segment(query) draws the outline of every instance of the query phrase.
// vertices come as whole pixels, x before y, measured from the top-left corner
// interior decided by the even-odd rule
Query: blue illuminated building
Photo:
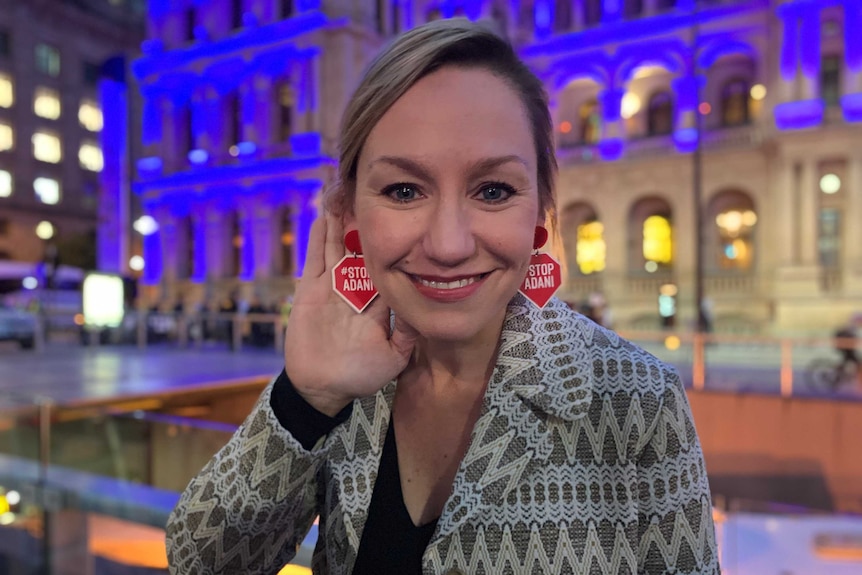
[[[493,21],[545,82],[551,99],[560,162],[559,209],[569,277],[563,296],[578,301],[591,292],[603,292],[612,305],[617,327],[655,327],[660,290],[675,290],[681,322],[692,306],[695,235],[692,198],[694,150],[701,149],[706,292],[717,328],[742,331],[836,325],[853,309],[862,309],[862,228],[862,173],[862,97],[862,0],[328,0],[151,0],[148,38],[134,67],[143,100],[144,157],[138,162],[136,188],[146,212],[158,222],[158,231],[144,238],[145,277],[151,302],[211,304],[232,290],[271,301],[289,293],[302,266],[309,227],[317,212],[317,198],[335,171],[337,121],[362,68],[385,40],[427,19],[457,17]]]

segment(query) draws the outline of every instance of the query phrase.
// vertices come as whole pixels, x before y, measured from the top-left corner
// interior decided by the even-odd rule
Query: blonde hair
[[[433,21],[413,29],[399,37],[378,55],[371,63],[350,100],[342,119],[339,136],[340,147],[337,180],[323,192],[324,207],[339,217],[352,212],[356,185],[357,165],[362,148],[372,129],[391,106],[420,79],[443,67],[452,66],[487,70],[507,82],[519,96],[530,123],[537,156],[537,177],[540,208],[545,212],[547,222],[555,232],[555,179],[557,167],[553,146],[553,135],[547,95],[542,83],[519,58],[510,44],[484,25],[460,18]]]

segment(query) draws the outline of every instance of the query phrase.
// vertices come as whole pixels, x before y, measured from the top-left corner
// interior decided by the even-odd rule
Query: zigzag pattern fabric
[[[519,295],[510,302],[497,360],[471,440],[433,537],[423,556],[423,574],[443,574],[455,568],[466,574],[681,574],[720,575],[705,465],[683,387],[673,368],[555,301],[538,311]],[[350,575],[367,516],[389,420],[395,381],[374,396],[355,401],[352,416],[307,452],[279,424],[270,407],[271,385],[235,436],[190,483],[166,527],[171,573],[186,575],[227,573],[273,574],[289,560],[319,513],[320,533],[312,565],[314,574]]]

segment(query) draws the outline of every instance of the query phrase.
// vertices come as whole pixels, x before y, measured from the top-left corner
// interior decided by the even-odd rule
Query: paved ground
[[[60,403],[65,403],[124,396],[146,394],[184,387],[275,375],[283,366],[281,355],[272,349],[245,348],[236,354],[223,346],[212,346],[199,349],[182,349],[170,344],[162,344],[141,350],[133,346],[104,346],[92,348],[69,344],[54,344],[41,353],[24,352],[11,345],[0,346],[0,405],[15,402],[29,402],[37,395],[48,396]],[[707,349],[707,388],[727,391],[779,393],[781,351],[776,346],[720,345]],[[806,368],[814,358],[836,358],[833,351],[822,348],[798,347],[793,350],[794,387],[801,392],[811,391],[806,387]],[[645,348],[677,366],[685,382],[690,385],[692,378],[690,348],[670,351],[655,343],[642,342]],[[838,393],[844,398],[862,398],[859,389],[846,385]]]
[[[12,402],[27,402],[40,395],[49,397],[61,404],[116,396],[148,394],[186,386],[193,386],[263,376],[275,376],[283,366],[283,359],[271,349],[249,349],[236,354],[223,347],[185,350],[170,346],[157,346],[142,350],[132,346],[105,346],[94,348],[71,345],[51,345],[42,353],[25,352],[6,346],[0,349],[0,404]]]

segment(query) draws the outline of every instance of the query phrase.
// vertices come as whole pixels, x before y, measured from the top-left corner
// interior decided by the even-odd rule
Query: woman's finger
[[[324,257],[324,249],[326,234],[326,227],[327,223],[325,218],[319,216],[313,223],[310,231],[303,274],[303,278],[315,278],[319,277],[325,273],[326,269]]]
[[[343,242],[343,226],[339,218],[333,216],[330,212],[326,212],[326,236],[324,252],[324,259],[326,270],[330,270],[345,256],[345,250]]]

